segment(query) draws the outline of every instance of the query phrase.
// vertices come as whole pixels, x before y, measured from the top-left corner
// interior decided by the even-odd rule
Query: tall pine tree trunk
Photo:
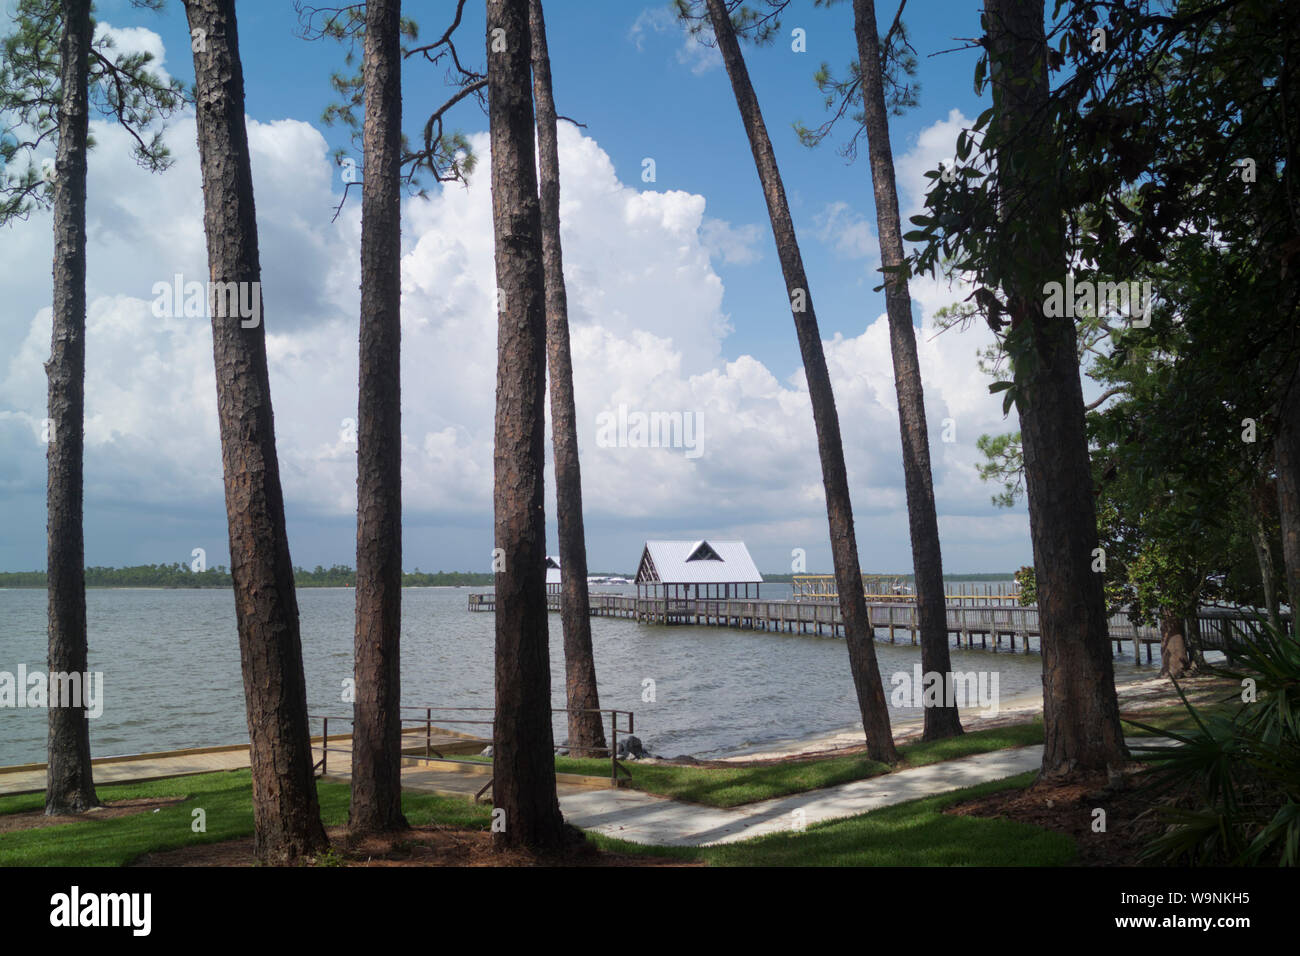
[[[1269,527],[1271,512],[1269,497],[1275,493],[1266,480],[1258,480],[1253,483],[1245,507],[1246,512],[1245,519],[1248,524],[1260,571],[1265,607],[1270,627],[1282,630],[1279,599],[1276,586],[1276,570]]]
[[[46,365],[48,380],[47,519],[48,673],[85,674],[89,665],[84,574],[83,497],[87,152],[88,126],[88,55],[92,37],[89,0],[64,0],[62,5],[61,70],[61,100],[54,186],[53,322],[50,359]],[[46,812],[50,814],[79,813],[100,804],[93,785],[89,731],[83,697],[77,701],[49,701]]]
[[[400,153],[401,147],[400,0],[367,0],[364,49],[364,96],[359,397],[358,426],[358,494],[356,612],[354,643],[355,694],[349,829],[355,834],[406,829],[401,807],[400,641],[402,566],[400,364]]]
[[[1277,429],[1274,444],[1279,514],[1282,542],[1282,552],[1293,625],[1296,634],[1300,635],[1300,539],[1300,369],[1284,385],[1283,397],[1279,405]]]
[[[923,672],[944,675],[945,685],[951,670],[941,555],[923,391],[907,280],[899,273],[886,271],[884,282],[901,433],[906,494],[916,586],[916,598]],[[882,260],[885,269],[902,267],[905,258],[885,98],[874,0],[853,0],[867,137]],[[923,740],[941,739],[963,733],[956,705],[947,705],[945,694],[940,705],[924,708]]]
[[[217,289],[210,293],[218,407],[233,582],[251,751],[256,857],[264,863],[288,863],[329,846],[321,822],[313,774],[298,614],[275,443],[264,328],[261,322],[260,267],[252,179],[244,109],[244,85],[238,47],[234,0],[186,0],[187,21],[193,38],[198,144],[204,195],[204,221],[211,282],[244,284],[257,306],[257,323],[223,308]]]
[[[1080,777],[1119,769],[1128,759],[1120,727],[1102,579],[1092,568],[1098,537],[1073,318],[1045,316],[1041,291],[1045,281],[1060,280],[1067,263],[1059,208],[1050,183],[1021,172],[1009,153],[1051,139],[1051,128],[1044,126],[1048,89],[1042,1],[987,0],[987,47],[993,67],[994,104],[1009,145],[997,157],[1004,209],[1015,207],[1018,219],[1039,224],[1036,229],[1009,230],[1025,280],[1007,281],[1006,295],[1015,333],[1029,337],[1035,366],[1022,385],[1019,406],[1031,530],[1038,586],[1043,668],[1045,743],[1042,770],[1044,778]]]
[[[833,560],[850,662],[870,758],[893,763],[898,760],[865,601],[838,416],[807,279],[775,156],[724,0],[707,0],[710,18],[752,150],[765,198],[790,302],[813,409],[825,489]]]
[[[1176,608],[1166,607],[1160,609],[1161,655],[1162,664],[1159,676],[1182,679],[1195,671],[1184,618]]]
[[[561,612],[565,653],[569,743],[578,756],[596,756],[607,747],[601,718],[592,643],[575,401],[560,230],[560,187],[556,113],[541,0],[529,0],[534,95],[537,121],[542,234],[546,293],[547,336],[562,592]]]
[[[546,318],[542,236],[534,144],[528,0],[487,0],[488,80],[496,276],[498,287],[498,361],[494,469],[495,543],[504,555],[504,569],[496,575],[495,661],[494,810],[504,811],[503,828],[494,831],[495,846],[545,850],[559,848],[564,830],[556,792],[551,714],[547,611],[545,590],[544,429]]]

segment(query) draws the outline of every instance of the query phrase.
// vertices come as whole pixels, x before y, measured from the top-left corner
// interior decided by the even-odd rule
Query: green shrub
[[[1194,726],[1179,733],[1130,722],[1174,742],[1165,746],[1139,748],[1153,768],[1145,777],[1163,828],[1151,841],[1142,857],[1152,862],[1175,865],[1296,865],[1300,860],[1300,641],[1268,625],[1251,623],[1235,632],[1230,662],[1209,667],[1211,673],[1238,681],[1242,688],[1226,711],[1208,715],[1198,711],[1177,688]]]

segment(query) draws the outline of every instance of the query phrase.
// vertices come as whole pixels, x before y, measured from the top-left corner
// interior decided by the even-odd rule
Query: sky
[[[762,571],[789,572],[799,550],[809,571],[830,571],[831,559],[815,432],[786,292],[748,143],[718,54],[684,32],[664,3],[639,0],[546,0],[557,110],[585,125],[560,124],[562,216],[589,561],[592,571],[634,571],[645,539],[744,539]],[[201,189],[192,109],[165,123],[174,166],[159,174],[135,166],[126,132],[96,117],[89,163],[85,516],[87,565],[190,562],[199,548],[210,566],[229,563],[210,329],[205,317],[157,316],[155,285],[207,280]],[[354,564],[357,361],[360,211],[357,191],[333,221],[345,184],[332,152],[349,144],[348,132],[321,122],[344,51],[336,42],[303,40],[291,0],[240,0],[237,10],[260,245],[271,384],[291,552],[296,566]],[[853,130],[846,124],[816,150],[799,144],[792,124],[819,125],[827,115],[812,76],[823,61],[842,74],[855,57],[850,4],[823,9],[795,0],[773,45],[745,52],[789,195],[839,409],[863,568],[905,572],[911,565],[899,432],[870,177],[865,155],[850,164],[836,149]],[[402,282],[404,566],[409,570],[491,570],[495,325],[487,117],[468,100],[448,116],[480,156],[477,175],[404,200]],[[970,292],[943,279],[919,278],[910,285],[924,386],[945,572],[1007,571],[1031,562],[1027,513],[993,506],[976,470],[979,435],[1013,430],[975,361],[992,336],[984,328],[938,332],[933,315]],[[0,232],[0,571],[45,567],[45,374],[50,349],[52,222],[45,210]],[[972,84],[979,3],[911,0],[904,17],[919,57],[919,104],[890,124],[903,217],[922,211],[925,171],[952,160],[956,136],[984,107]],[[181,2],[151,14],[123,0],[97,0],[96,17],[121,50],[150,50],[165,73],[192,83],[189,41]],[[412,58],[404,64],[404,126],[413,138],[446,94],[445,69]],[[679,447],[637,447],[636,415],[673,415],[693,427]],[[477,66],[484,62],[484,4],[473,0],[458,34],[460,55]],[[442,33],[454,4],[406,4],[427,41]],[[557,550],[554,494],[548,457],[548,549]],[[6,30],[13,0],[2,0],[0,28]]]

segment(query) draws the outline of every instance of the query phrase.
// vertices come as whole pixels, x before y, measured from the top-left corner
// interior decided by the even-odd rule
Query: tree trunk
[[[400,37],[401,0],[367,0],[364,49],[365,103],[363,151],[360,350],[358,430],[358,497],[353,748],[349,829],[354,834],[400,830],[408,827],[401,809],[400,641],[402,568],[400,364],[401,246],[400,238],[401,62]]]
[[[1190,663],[1189,673],[1194,674],[1204,672],[1207,666],[1204,656],[1204,645],[1199,614],[1199,591],[1197,596],[1186,610],[1185,617],[1188,626],[1186,635],[1188,652]]]
[[[601,717],[592,643],[575,402],[560,229],[560,188],[556,114],[541,0],[530,0],[529,6],[540,181],[540,208],[546,292],[547,349],[549,366],[562,593],[561,612],[565,651],[569,746],[581,756],[598,756],[607,749]]]
[[[1250,534],[1260,571],[1266,611],[1270,626],[1279,632],[1282,628],[1279,600],[1276,585],[1276,570],[1269,526],[1269,511],[1265,508],[1269,490],[1267,482],[1259,481],[1252,486],[1251,493],[1246,505],[1248,512],[1247,519],[1250,523]]]
[[[251,750],[256,857],[264,863],[287,863],[316,853],[329,845],[321,823],[313,773],[298,615],[275,443],[264,328],[261,322],[260,269],[252,179],[244,109],[244,89],[233,0],[185,0],[194,49],[197,134],[204,193],[204,220],[211,283],[236,283],[255,304],[257,321],[230,312],[220,301],[220,286],[209,291],[232,574]]]
[[[1038,216],[1052,234],[1049,242],[1022,240],[1017,257],[1026,278],[1007,281],[1005,290],[1015,333],[1030,337],[1034,365],[1024,379],[1018,399],[1032,539],[1038,585],[1043,667],[1045,743],[1042,771],[1044,778],[1083,777],[1120,768],[1128,759],[1119,721],[1102,578],[1092,570],[1098,538],[1074,324],[1070,317],[1051,318],[1044,314],[1041,286],[1067,267],[1060,213],[1050,183],[1017,172],[1010,151],[1051,137],[1044,126],[1048,89],[1042,3],[1025,3],[1020,0],[987,0],[986,15],[995,104],[1009,144],[998,157],[1004,210],[1016,202],[1019,216]]]
[[[884,282],[901,433],[906,494],[914,569],[923,672],[945,675],[945,685],[951,670],[941,555],[923,391],[907,280],[899,273],[886,271]],[[874,0],[853,0],[867,137],[882,261],[886,270],[903,266],[905,258],[885,98]],[[930,741],[963,733],[957,707],[944,704],[925,708],[923,738]]]
[[[50,359],[46,365],[48,381],[47,517],[48,673],[80,673],[85,678],[89,663],[85,596],[83,511],[87,150],[88,128],[88,55],[92,37],[89,0],[63,0],[60,81],[62,90],[54,186],[53,322]],[[48,702],[47,814],[80,813],[99,804],[93,783],[88,721],[83,699],[67,701],[65,707],[52,697]]]
[[[1183,616],[1177,610],[1170,608],[1162,608],[1160,613],[1161,651],[1162,664],[1160,676],[1180,679],[1195,672],[1194,660],[1191,653]]]
[[[898,760],[865,601],[837,411],[809,287],[775,156],[724,0],[706,0],[714,31],[749,140],[766,202],[791,306],[812,404],[823,473],[835,573],[852,673],[864,726],[868,755],[873,759],[892,763]]]
[[[1300,634],[1297,624],[1300,605],[1300,374],[1293,374],[1290,381],[1286,383],[1279,407],[1277,430],[1274,442],[1278,501],[1282,540],[1282,550],[1294,632]]]
[[[555,787],[545,575],[544,464],[544,419],[546,343],[545,280],[534,141],[528,0],[487,0],[488,75],[495,258],[498,289],[498,362],[494,467],[495,542],[504,555],[505,569],[496,575],[494,779],[494,844],[500,848],[516,846],[537,850],[558,849],[564,829]]]

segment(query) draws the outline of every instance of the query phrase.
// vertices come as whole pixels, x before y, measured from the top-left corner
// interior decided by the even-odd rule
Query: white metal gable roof
[[[546,576],[546,585],[561,584],[561,574],[560,565],[558,559],[552,556],[548,555],[545,560]]]
[[[692,584],[741,583],[761,583],[762,579],[743,541],[722,541],[710,539],[706,541],[647,541],[637,575],[637,583]],[[707,544],[722,560],[703,559],[687,560],[702,544]]]

